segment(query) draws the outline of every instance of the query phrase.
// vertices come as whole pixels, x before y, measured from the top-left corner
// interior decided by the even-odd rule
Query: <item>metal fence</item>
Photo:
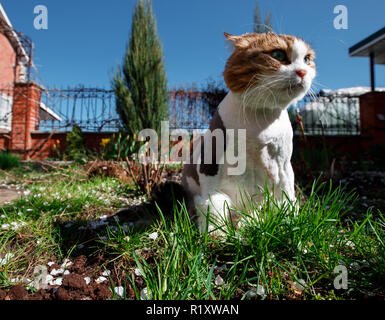
[[[51,131],[62,132],[71,130],[74,124],[78,125],[85,132],[115,132],[119,130],[119,117],[116,111],[114,91],[110,90],[79,87],[81,88],[53,89],[48,89],[43,92],[40,108],[39,131]],[[296,112],[301,115],[305,134],[312,136],[324,135],[337,136],[345,136],[360,135],[360,116],[359,97],[346,95],[331,95],[329,96],[307,96],[295,107],[289,109],[293,123],[295,134],[302,134],[296,123]],[[169,119],[171,128],[196,129],[207,129],[215,109],[207,102],[199,91],[188,91],[180,90],[169,92]],[[12,90],[8,88],[0,89],[0,131],[11,130],[12,112]]]
[[[330,136],[345,136],[360,135],[360,117],[359,96],[345,95],[331,95],[327,96],[314,96],[316,97],[306,96],[295,109],[291,107],[290,111],[298,113],[302,116],[302,121],[305,134],[311,136],[327,135]],[[294,134],[302,134],[297,125]]]
[[[49,131],[54,130],[58,132],[71,130],[72,126],[76,124],[84,131],[91,132],[113,132],[118,131],[120,122],[119,117],[116,111],[114,91],[110,90],[91,88],[69,88],[65,89],[48,89],[43,92],[41,108],[47,111],[40,114],[39,131]],[[171,129],[177,128],[192,129],[202,129],[207,128],[213,113],[213,110],[199,91],[190,91],[180,90],[169,92],[169,119]]]
[[[80,127],[83,131],[92,132],[118,131],[119,125],[119,118],[115,111],[115,99],[113,91],[96,88],[82,88],[52,89],[48,89],[43,92],[41,108],[46,110],[40,118],[39,131],[49,131],[54,130],[58,132],[63,131],[70,131],[75,124]]]
[[[211,119],[215,110],[199,91],[190,91],[180,90],[178,91],[169,92],[169,117],[170,127],[174,129],[178,128],[190,130],[195,129],[207,129]]]

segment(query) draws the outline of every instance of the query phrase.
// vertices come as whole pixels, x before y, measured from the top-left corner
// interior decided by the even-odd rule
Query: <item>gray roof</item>
[[[375,64],[385,64],[385,27],[371,35],[353,46],[349,50],[349,55],[353,57],[369,57],[371,53],[374,53],[375,59]]]

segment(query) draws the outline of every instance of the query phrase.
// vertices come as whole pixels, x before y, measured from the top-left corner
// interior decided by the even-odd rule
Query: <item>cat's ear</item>
[[[235,48],[245,48],[249,46],[249,40],[245,35],[237,36],[231,35],[225,32],[224,33],[225,37],[229,40],[231,41]]]

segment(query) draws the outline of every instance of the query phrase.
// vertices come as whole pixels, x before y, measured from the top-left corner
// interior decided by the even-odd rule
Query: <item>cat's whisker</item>
[[[247,87],[245,91],[242,95],[242,112],[244,119],[245,124],[249,123],[248,122],[248,119],[246,115],[246,106],[249,105],[249,97],[252,97],[252,94],[255,90],[257,86],[254,86],[257,82],[256,76],[258,75],[256,73],[249,81]]]
[[[258,75],[256,73],[249,81],[248,85],[244,93],[243,92],[243,96],[242,101],[243,99],[242,107],[242,112],[244,119],[244,123],[247,124],[248,122],[248,120],[246,114],[246,106],[248,105],[247,100],[249,93],[250,90],[253,89],[253,84],[257,82],[258,81],[254,78]]]
[[[311,86],[309,89],[309,92],[308,92],[313,100],[316,101],[320,100],[319,99],[319,97],[317,96]]]
[[[313,84],[316,84],[320,86],[325,88],[326,89],[330,89],[330,87],[328,87],[325,85],[315,80],[313,80]]]
[[[281,81],[281,77],[277,77],[274,81],[270,81],[265,84],[261,84],[253,89],[251,93],[253,93],[253,91],[258,91],[256,97],[259,99],[254,99],[253,104],[257,105],[261,102],[260,97],[264,97],[264,102],[263,100],[262,106],[256,107],[254,109],[254,115],[256,119],[257,121],[258,119],[258,112],[259,108],[262,112],[263,118],[263,120],[267,122],[268,120],[266,116],[266,111],[272,108],[266,108],[266,106],[271,95],[273,101],[273,105],[277,105],[277,102],[276,97],[271,89],[273,84],[276,82]],[[256,98],[252,96],[251,96],[251,98]],[[266,94],[266,90],[267,92],[269,94]]]

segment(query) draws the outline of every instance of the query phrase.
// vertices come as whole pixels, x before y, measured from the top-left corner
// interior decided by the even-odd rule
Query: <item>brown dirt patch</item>
[[[102,269],[99,267],[107,262],[103,259],[101,260],[96,257],[88,257],[81,255],[70,259],[71,264],[64,269],[70,273],[55,275],[54,279],[62,278],[61,285],[50,285],[45,289],[41,289],[35,292],[26,286],[18,284],[8,289],[0,289],[0,301],[3,300],[103,300],[118,299],[119,297],[113,293],[113,287],[123,287],[126,299],[135,299],[134,291],[128,277],[132,278],[130,272],[134,275],[135,281],[135,285],[140,291],[145,285],[143,278],[134,274],[133,270],[128,272],[118,265],[109,265]],[[60,267],[57,263],[47,266],[48,273]],[[96,281],[103,275],[106,279],[101,282]],[[103,274],[106,268],[111,271],[109,275]],[[111,289],[111,282],[113,285]],[[86,282],[85,278],[88,278]]]

